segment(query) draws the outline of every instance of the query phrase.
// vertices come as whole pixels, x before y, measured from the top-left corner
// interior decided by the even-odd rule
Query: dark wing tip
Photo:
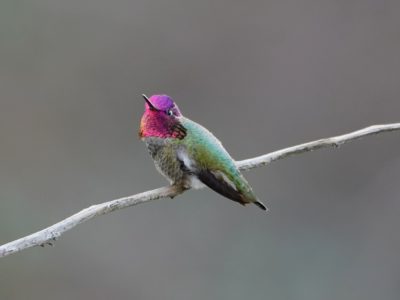
[[[243,198],[243,195],[233,188],[229,183],[225,181],[223,177],[215,175],[216,173],[207,169],[202,169],[196,174],[200,181],[202,182],[210,188],[220,194],[230,199],[243,205],[247,203]]]
[[[255,198],[247,199],[243,194],[239,192],[230,184],[224,180],[224,177],[219,177],[215,172],[205,169],[199,171],[196,175],[202,182],[213,190],[222,195],[234,201],[239,203],[244,206],[249,203],[253,203],[263,210],[268,212],[268,208],[261,202]]]

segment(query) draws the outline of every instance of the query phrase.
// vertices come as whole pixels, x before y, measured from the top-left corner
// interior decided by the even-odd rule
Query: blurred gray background
[[[4,0],[0,7],[0,243],[4,243],[48,226],[88,206],[161,186],[167,183],[156,171],[144,146],[137,136],[139,121],[144,108],[140,94],[168,93],[176,100],[184,114],[212,130],[236,159],[248,158],[302,142],[343,133],[374,124],[400,121],[400,2],[363,0],[329,1],[290,0],[246,1],[208,1],[44,0],[30,1]],[[335,150],[322,150],[290,158],[245,174],[256,192],[272,211],[266,214],[254,206],[245,208],[208,190],[190,191],[173,200],[165,199],[99,217],[68,232],[54,247],[34,248],[0,260],[0,299],[175,299],[272,299],[277,300],[400,299],[400,184],[400,133],[389,133],[360,140]]]

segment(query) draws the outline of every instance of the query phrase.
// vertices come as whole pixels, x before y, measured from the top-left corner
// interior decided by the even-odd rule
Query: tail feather
[[[244,205],[249,203],[253,203],[261,209],[265,211],[267,211],[269,210],[257,197],[253,192],[250,188],[250,190],[246,192],[248,193],[241,194],[242,198],[242,204]]]
[[[269,210],[261,201],[257,200],[254,202],[253,203],[259,207],[261,209],[265,211],[268,211]]]

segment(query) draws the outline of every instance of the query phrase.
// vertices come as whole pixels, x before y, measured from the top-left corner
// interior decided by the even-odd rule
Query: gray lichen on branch
[[[64,233],[70,230],[76,226],[95,217],[128,207],[158,199],[177,196],[179,194],[172,186],[167,186],[145,192],[99,204],[91,206],[47,228],[24,237],[0,246],[0,257],[4,257],[35,246],[53,245],[56,240]],[[266,165],[277,160],[286,158],[290,156],[328,147],[337,147],[343,144],[363,137],[390,131],[400,130],[400,123],[395,123],[391,124],[376,125],[342,135],[318,140],[286,148],[256,157],[236,162],[239,169],[243,171]]]

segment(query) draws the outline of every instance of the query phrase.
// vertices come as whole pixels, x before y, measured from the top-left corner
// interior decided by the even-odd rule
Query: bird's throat
[[[181,123],[178,118],[172,118],[161,113],[151,111],[144,114],[141,120],[141,124],[139,134],[140,138],[149,137],[168,138],[172,138],[183,139],[186,135],[186,129]]]

